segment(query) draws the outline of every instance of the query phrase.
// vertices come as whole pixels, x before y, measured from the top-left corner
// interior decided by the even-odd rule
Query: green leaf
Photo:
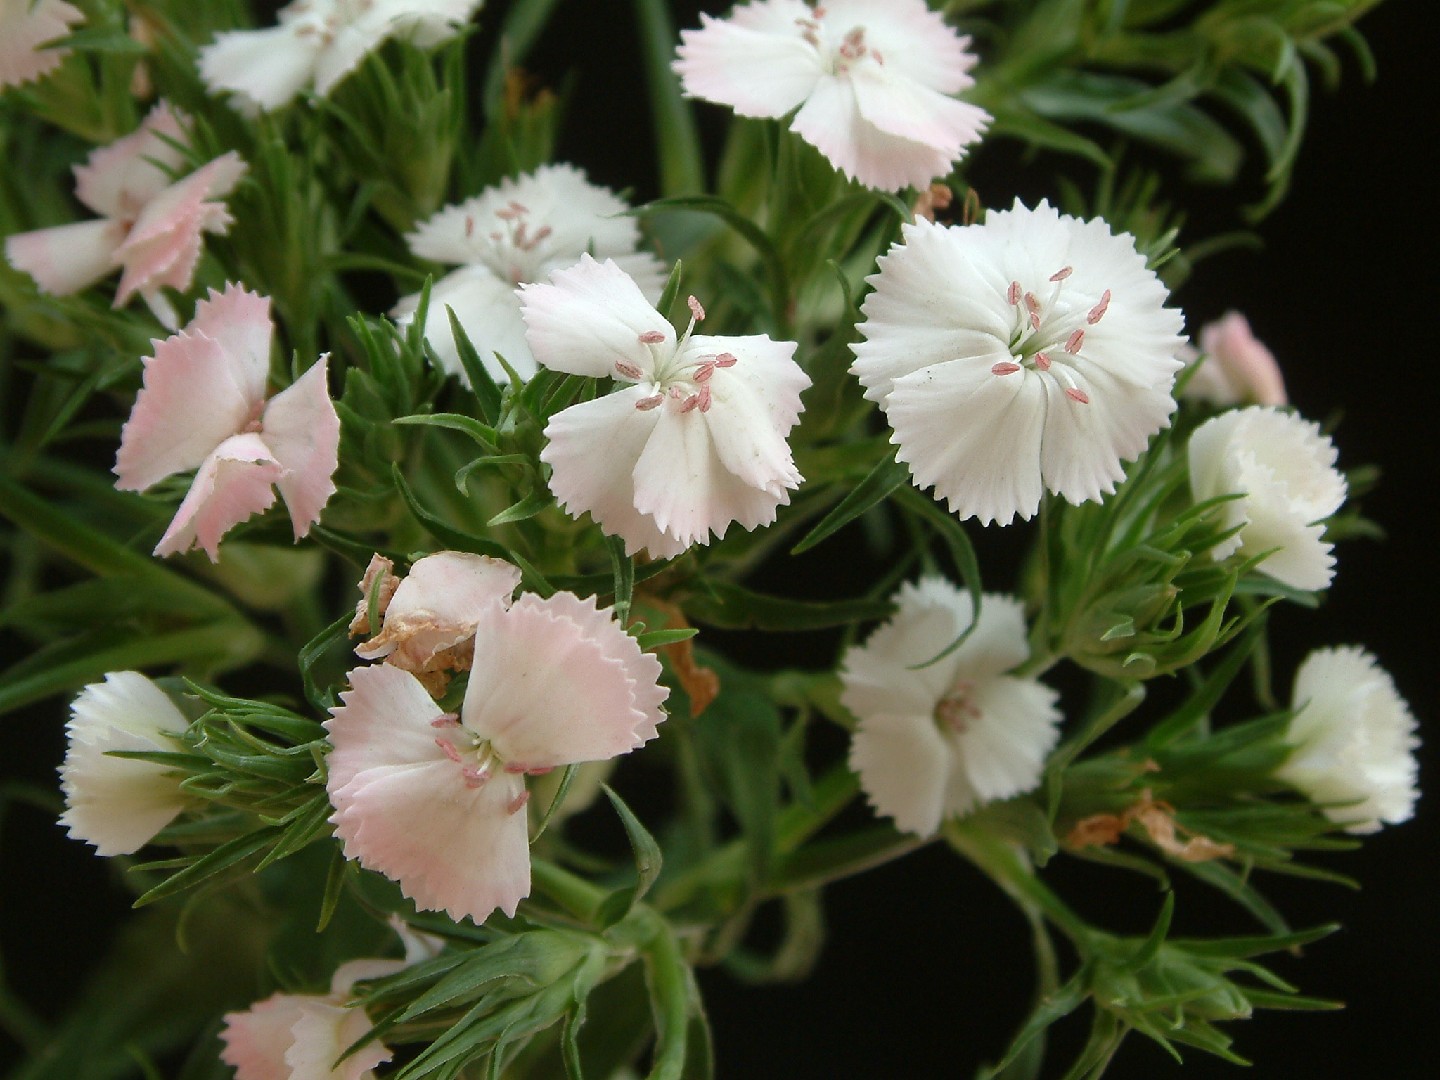
[[[698,133],[690,106],[683,96],[678,78],[673,70],[676,35],[665,0],[633,0],[639,25],[645,75],[649,90],[656,145],[659,149],[661,190],[668,195],[692,194],[705,190],[703,160]]]
[[[400,425],[428,426],[457,431],[467,435],[484,449],[491,452],[498,452],[496,431],[491,427],[469,417],[451,413],[435,413],[414,415],[394,418],[393,423]]]
[[[487,523],[490,528],[534,517],[554,505],[554,498],[548,490],[542,488],[534,491],[509,507],[490,518]]]
[[[696,594],[684,601],[685,612],[697,621],[727,629],[751,629],[805,631],[841,626],[881,618],[891,614],[891,605],[886,600],[854,599],[834,601],[807,601],[768,596],[735,584],[716,581],[707,583],[709,594]]]
[[[618,537],[606,537],[605,542],[612,566],[614,581],[614,600],[613,604],[616,619],[624,626],[627,622],[632,601],[635,578],[634,558],[626,554],[624,541]]]
[[[634,855],[637,875],[636,884],[614,891],[602,904],[599,914],[600,925],[611,926],[629,914],[648,892],[658,877],[662,866],[662,853],[658,844],[616,792],[606,784],[601,787],[614,808],[624,827]]]
[[[447,307],[447,314],[460,361],[470,388],[478,400],[481,414],[489,425],[498,424],[502,411],[502,391],[489,372],[453,310]]]
[[[812,548],[887,498],[897,489],[909,481],[909,468],[893,459],[893,448],[889,454],[875,465],[871,472],[798,543],[790,551],[790,555],[798,555]]]

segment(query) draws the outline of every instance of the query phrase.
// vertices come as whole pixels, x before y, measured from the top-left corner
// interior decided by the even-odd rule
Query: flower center
[[[1019,280],[1012,280],[1006,293],[1006,301],[1013,311],[1012,326],[1008,346],[1013,358],[992,365],[991,374],[1004,377],[1029,369],[1047,376],[1063,387],[1065,395],[1077,404],[1088,404],[1091,398],[1077,385],[1074,366],[1083,355],[1087,329],[1099,323],[1108,311],[1113,293],[1107,288],[1095,304],[1075,303],[1073,294],[1064,296],[1064,284],[1074,271],[1069,265],[1057,269],[1038,290],[1027,290]]]
[[[537,775],[551,771],[548,767],[528,768],[524,765],[506,764],[489,741],[478,737],[460,722],[455,713],[443,713],[431,721],[431,726],[441,733],[433,740],[449,760],[458,766],[465,786],[470,789],[482,787],[499,771]],[[529,798],[529,790],[522,790],[521,794],[507,806],[508,813],[514,814],[525,806]]]
[[[499,277],[515,285],[536,280],[542,276],[539,271],[542,256],[538,251],[543,242],[553,234],[549,225],[532,228],[529,208],[514,200],[494,213],[495,224],[480,240],[479,258]],[[475,240],[479,225],[472,214],[465,217],[465,236],[467,240]]]
[[[974,684],[962,679],[936,704],[933,715],[937,724],[957,735],[963,735],[969,728],[971,723],[981,718],[982,712],[974,702]]]
[[[827,9],[823,5],[814,4],[808,17],[796,18],[795,23],[800,29],[802,38],[820,53],[826,69],[832,75],[845,75],[851,65],[868,58],[883,66],[885,60],[879,50],[865,40],[866,30],[862,25],[851,26],[840,38],[838,45],[832,44],[834,32],[833,24],[826,24]]]
[[[650,382],[653,393],[635,403],[638,411],[649,411],[668,403],[672,410],[682,414],[696,410],[708,412],[713,402],[710,384],[716,370],[733,367],[739,360],[728,352],[690,355],[685,348],[696,324],[705,318],[705,313],[697,298],[692,295],[687,298],[691,313],[690,321],[680,340],[673,345],[667,345],[667,335],[660,330],[647,331],[639,335],[639,342],[649,350],[651,356],[650,373],[627,361],[617,361],[613,367],[619,376],[634,382]]]
[[[300,38],[317,37],[322,47],[329,47],[342,27],[355,23],[374,7],[375,0],[297,0],[284,10],[284,21],[295,24],[294,34]]]

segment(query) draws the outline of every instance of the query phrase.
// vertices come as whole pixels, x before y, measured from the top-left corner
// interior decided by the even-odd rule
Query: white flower
[[[1325,815],[1354,834],[1376,832],[1383,823],[1395,824],[1409,819],[1418,796],[1417,722],[1392,680],[1368,651],[1354,646],[1313,651],[1297,671],[1292,696],[1293,715],[1286,736],[1294,751],[1275,774],[1321,804]]]
[[[406,237],[412,252],[419,257],[462,267],[433,283],[424,334],[447,372],[464,376],[446,308],[451,307],[493,379],[504,382],[508,377],[495,358],[498,353],[524,379],[533,375],[537,367],[526,340],[516,286],[544,280],[554,271],[576,263],[584,253],[613,260],[634,279],[649,300],[658,299],[665,283],[665,269],[653,255],[638,251],[640,231],[625,202],[609,190],[589,183],[581,169],[564,164],[544,166],[535,172],[506,180],[468,200],[442,209]],[[403,325],[411,319],[421,298],[418,293],[402,298],[394,310]]]
[[[66,728],[68,748],[59,774],[68,810],[59,818],[71,836],[93,844],[99,854],[108,856],[134,853],[164,827],[188,804],[177,781],[161,763],[111,756],[109,752],[173,752],[180,748],[167,735],[184,731],[189,723],[167,695],[146,676],[132,671],[107,673],[104,682],[87,685],[73,703]]]
[[[532,351],[538,361],[551,369],[588,376],[617,378],[623,389],[561,411],[548,422],[542,460],[552,467],[550,490],[573,516],[588,512],[606,533],[624,538],[628,554],[644,548],[656,559],[676,555],[694,543],[708,544],[711,532],[722,538],[732,521],[747,529],[771,523],[800,480],[786,438],[801,412],[800,395],[810,380],[792,358],[796,343],[771,341],[767,336],[715,337],[691,334],[703,311],[692,296],[690,326],[681,338],[622,269],[610,261],[598,263],[587,255],[576,266],[552,274],[552,283],[522,286],[522,310]]]
[[[525,773],[539,774],[572,763],[603,760],[631,751],[657,735],[667,691],[658,685],[661,664],[591,599],[560,592],[544,599],[528,593],[508,608],[497,599],[477,619],[473,665],[460,714],[443,714],[415,675],[385,663],[355,670],[349,676],[352,687],[326,724],[334,749],[327,759],[327,790],[336,811],[331,819],[346,856],[393,879],[420,907],[483,921],[497,906],[511,916],[530,885]]]
[[[1272,352],[1255,337],[1246,318],[1240,313],[1233,311],[1201,327],[1199,350],[1205,358],[1186,385],[1182,396],[1223,406],[1252,403],[1269,406],[1282,406],[1288,403],[1282,372]]]
[[[311,83],[322,97],[359,65],[363,58],[390,38],[404,38],[421,47],[431,47],[455,35],[471,18],[483,0],[295,0],[278,12],[278,25],[267,29],[225,32],[200,51],[200,73],[211,92],[233,91],[247,107],[273,110],[287,103]]]
[[[0,89],[23,84],[48,73],[59,65],[70,50],[61,48],[49,49],[40,47],[47,43],[66,36],[72,24],[83,21],[85,14],[72,5],[61,0],[0,0]]]
[[[1075,504],[1098,500],[1123,478],[1122,462],[1138,456],[1175,410],[1172,388],[1182,341],[1180,312],[1164,306],[1168,293],[1127,234],[1113,235],[1105,222],[1063,216],[1043,201],[1032,212],[1017,201],[1011,211],[990,211],[984,224],[946,227],[923,221],[909,224],[869,280],[875,290],[865,299],[853,371],[888,416],[899,460],[908,464],[917,487],[930,487],[960,516],[1008,524],[1015,516],[1032,517],[1046,488]]]
[[[936,831],[944,817],[965,814],[980,805],[1026,792],[1039,784],[1046,756],[1058,738],[1057,694],[1035,679],[1006,674],[1029,657],[1022,604],[1008,596],[985,594],[977,626],[964,643],[938,662],[926,665],[971,625],[973,608],[969,594],[937,577],[902,586],[895,599],[898,609],[893,618],[843,657],[841,702],[860,720],[851,745],[850,762],[875,810],[894,818],[897,828],[926,837]]]
[[[1323,539],[1323,521],[1339,509],[1348,493],[1345,479],[1335,467],[1337,449],[1315,424],[1278,409],[1255,406],[1225,413],[1202,424],[1191,436],[1189,447],[1190,486],[1196,502],[1231,494],[1244,496],[1221,504],[1218,510],[1223,526],[1241,531],[1210,550],[1217,561],[1238,552],[1247,559],[1268,552],[1258,570],[1295,589],[1316,590],[1329,586],[1333,575],[1332,545]]]
[[[946,174],[967,145],[976,142],[991,118],[984,110],[949,96],[974,84],[968,72],[976,60],[966,49],[970,39],[960,36],[921,0],[832,0],[811,6],[796,0],[759,0],[739,7],[724,21],[701,15],[702,29],[684,31],[674,67],[689,95],[729,106],[742,116],[780,118],[798,109],[789,126],[847,175],[868,186],[885,190],[926,186],[932,178]]]

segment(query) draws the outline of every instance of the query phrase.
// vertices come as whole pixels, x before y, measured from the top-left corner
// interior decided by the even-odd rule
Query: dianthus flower
[[[419,676],[431,692],[442,691],[450,671],[469,669],[476,627],[486,608],[497,601],[506,607],[522,576],[515,567],[497,558],[444,550],[416,560],[403,580],[396,578],[390,561],[376,555],[367,569],[350,633],[375,633],[354,652],[367,661],[379,659]],[[371,588],[378,588],[377,606],[383,622],[377,633],[369,624],[369,597]]]
[[[135,132],[91,153],[85,165],[75,167],[77,199],[102,217],[93,220],[17,234],[6,239],[5,252],[11,264],[31,275],[43,291],[59,296],[80,292],[118,268],[123,271],[113,306],[119,308],[138,293],[168,330],[179,325],[175,310],[161,292],[164,287],[183,292],[191,287],[206,233],[225,234],[233,220],[222,202],[245,173],[246,165],[232,150],[179,180],[171,179],[184,163],[183,153],[175,144],[186,141],[179,116],[164,101],[156,106]]]
[[[179,334],[155,343],[154,356],[144,359],[144,384],[122,433],[115,469],[119,489],[142,491],[174,473],[199,470],[173,521],[155,549],[155,555],[168,555],[200,546],[217,562],[220,537],[235,525],[273,504],[277,486],[289,511],[296,540],[306,535],[335,488],[331,478],[338,464],[339,420],[327,391],[325,358],[314,364],[290,386],[267,401],[265,397],[272,333],[268,299],[233,285],[197,305],[195,317]]]
[[[659,299],[666,271],[653,255],[638,251],[640,232],[624,201],[609,190],[589,183],[582,171],[570,165],[546,165],[533,173],[506,180],[473,198],[439,211],[406,238],[414,255],[461,267],[433,283],[424,334],[446,371],[464,376],[446,308],[451,308],[492,377],[503,382],[509,378],[495,358],[499,354],[523,379],[533,375],[537,366],[526,342],[517,285],[546,280],[552,271],[573,265],[585,253],[613,261],[632,277],[649,300]],[[403,324],[413,316],[421,297],[418,293],[402,298],[394,310]]]
[[[1397,824],[1410,818],[1417,798],[1416,719],[1389,676],[1367,650],[1354,646],[1313,651],[1297,670],[1291,701],[1294,712],[1285,737],[1294,750],[1275,774],[1321,804],[1325,815],[1354,834],[1376,832],[1383,823]]]
[[[704,312],[692,296],[690,325],[678,341],[674,328],[646,299],[634,281],[611,261],[598,263],[587,255],[577,265],[553,274],[551,284],[528,284],[520,290],[528,341],[537,360],[550,369],[594,377],[611,377],[626,385],[614,393],[568,407],[549,420],[541,459],[552,467],[550,490],[574,517],[588,511],[607,534],[622,537],[630,555],[644,547],[656,559],[676,555],[694,543],[708,544],[711,532],[722,538],[731,521],[747,529],[770,523],[800,481],[786,438],[802,410],[800,395],[810,380],[792,358],[796,345],[763,336],[715,337],[692,334]]]
[[[20,85],[47,74],[59,66],[69,50],[61,48],[41,48],[47,43],[66,36],[71,26],[84,20],[84,13],[64,0],[0,0],[0,89]]]
[[[1348,493],[1345,477],[1334,467],[1338,454],[1332,441],[1313,423],[1281,410],[1256,406],[1223,413],[1198,427],[1189,440],[1190,485],[1196,502],[1226,495],[1241,495],[1218,506],[1221,524],[1240,531],[1210,550],[1214,558],[1223,559],[1238,552],[1246,558],[1265,555],[1257,570],[1295,589],[1316,590],[1329,586],[1333,575],[1332,545],[1324,540],[1323,520],[1337,512]]]
[[[852,370],[888,417],[899,460],[908,464],[916,486],[933,488],[958,516],[1002,523],[1033,516],[1046,489],[1076,504],[1101,499],[1123,478],[1122,462],[1136,457],[1175,411],[1172,389],[1182,342],[1180,312],[1165,306],[1167,292],[1127,234],[1114,235],[1103,221],[1063,216],[1043,201],[1032,211],[1017,201],[1011,211],[991,211],[983,224],[946,227],[921,220],[903,227],[901,240],[881,259],[866,301]]]
[[[980,805],[1029,791],[1039,783],[1046,756],[1058,738],[1057,694],[1036,679],[1007,674],[1029,658],[1022,604],[1009,596],[985,594],[973,633],[946,657],[928,664],[970,626],[974,618],[970,595],[943,579],[928,578],[903,586],[895,598],[897,613],[859,646],[848,649],[841,664],[842,702],[859,720],[851,743],[850,762],[875,810],[893,818],[899,829],[923,836],[933,835],[944,818],[966,814]]]
[[[249,107],[272,111],[289,102],[310,83],[322,97],[358,66],[364,58],[390,38],[402,38],[426,49],[453,37],[473,16],[483,0],[295,0],[277,12],[278,25],[266,29],[227,31],[200,50],[200,73],[211,92],[232,91]]]
[[[1242,404],[1282,406],[1288,403],[1282,372],[1272,352],[1255,337],[1246,318],[1240,313],[1231,311],[1221,318],[1203,325],[1199,337],[1199,351],[1205,359],[1186,384],[1183,396],[1223,406]]]
[[[189,723],[165,692],[147,677],[134,671],[108,672],[104,682],[87,685],[73,702],[66,730],[68,745],[59,774],[67,808],[60,820],[71,836],[94,845],[99,855],[109,856],[134,853],[170,822],[187,804],[178,781],[158,762],[111,756],[111,751],[140,752],[177,751],[178,745],[167,736],[185,731]]]
[[[443,714],[414,675],[385,663],[355,670],[349,676],[352,688],[326,724],[334,749],[327,759],[327,787],[335,812],[331,819],[346,856],[393,879],[418,906],[481,922],[497,907],[511,915],[530,888],[526,775],[578,762],[604,760],[633,750],[657,735],[667,691],[658,685],[660,666],[595,600],[561,592],[544,599],[529,593],[508,607],[496,600],[477,619],[473,663],[460,714]]]
[[[736,8],[727,20],[701,15],[702,29],[684,31],[674,67],[688,95],[729,106],[742,116],[779,118],[796,111],[789,127],[824,154],[838,169],[866,186],[884,190],[926,186],[932,178],[946,174],[965,147],[977,141],[991,118],[984,110],[949,96],[974,85],[968,73],[976,58],[967,51],[968,38],[960,36],[921,0],[831,0],[814,6],[795,0],[759,0]]]

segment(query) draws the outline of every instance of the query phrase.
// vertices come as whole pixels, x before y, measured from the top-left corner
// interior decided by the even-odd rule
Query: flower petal
[[[92,285],[117,268],[116,251],[125,238],[126,230],[122,223],[106,219],[97,219],[11,235],[5,242],[5,254],[12,266],[31,275],[43,292],[58,296],[71,295]]]
[[[358,1006],[346,1007],[319,997],[306,995],[299,1002],[296,1019],[290,1029],[291,1039],[283,1058],[289,1080],[372,1080],[374,1067],[390,1060],[392,1052],[377,1040],[368,1041],[336,1066],[337,1061],[351,1045],[365,1036],[373,1027],[364,1009]]]
[[[327,390],[325,354],[289,387],[273,397],[265,406],[261,423],[263,441],[284,471],[276,482],[290,514],[295,540],[301,539],[320,518],[322,509],[336,489],[332,476],[338,467],[340,421]]]
[[[936,91],[893,69],[873,64],[860,64],[850,70],[859,116],[881,133],[922,144],[947,157],[947,165],[961,155],[965,147],[979,141],[991,118],[983,109]]]
[[[241,95],[246,101],[265,110],[274,110],[292,100],[310,81],[318,61],[321,40],[318,35],[301,36],[293,25],[283,24],[272,28],[220,33],[214,42],[200,49],[199,68],[202,78],[212,93],[228,90]]]
[[[453,311],[492,378],[501,383],[508,382],[509,376],[496,359],[497,352],[524,379],[531,377],[538,368],[526,339],[519,298],[515,288],[497,278],[488,267],[468,266],[441,277],[432,287],[424,334],[445,371],[459,376],[468,386],[468,379],[460,362],[458,348],[453,335],[447,308]],[[400,325],[409,325],[421,297],[418,293],[403,298],[394,309]]]
[[[159,557],[184,552],[196,546],[203,548],[212,562],[218,561],[218,546],[221,538],[231,528],[272,505],[275,497],[271,486],[283,475],[283,469],[257,434],[240,434],[226,439],[205,459],[169,527],[153,552]]]
[[[244,429],[260,412],[268,363],[271,331],[268,300],[233,285],[199,305],[196,318],[184,331],[155,344],[154,357],[144,359],[144,384],[122,433],[115,470],[121,490],[144,490],[166,476],[198,467],[222,441]]]
[[[75,167],[76,197],[97,213],[111,218],[133,218],[155,197],[173,182],[173,176],[184,164],[184,153],[174,144],[186,142],[180,115],[166,102],[160,101],[134,132],[90,154],[85,165]]]
[[[59,820],[71,836],[93,844],[100,855],[130,854],[142,847],[187,805],[177,779],[167,775],[166,767],[154,762],[108,756],[110,751],[175,751],[179,747],[164,735],[185,731],[189,722],[157,685],[136,671],[108,672],[103,683],[87,685],[71,706],[71,717],[66,727],[68,746],[60,777],[68,808]]]
[[[236,1070],[236,1080],[291,1080],[291,1074],[285,1062],[285,1055],[294,1039],[292,1028],[300,1018],[301,995],[278,993],[251,1005],[250,1009],[224,1014],[225,1025],[219,1036],[225,1045],[220,1055],[222,1061]]]
[[[925,837],[936,833],[946,809],[946,786],[952,751],[929,714],[879,713],[867,715],[853,733],[849,757],[850,768],[857,773],[868,800],[877,812],[893,818],[897,828]]]
[[[442,712],[418,680],[412,674],[387,664],[357,668],[347,675],[352,689],[340,693],[342,705],[332,709],[332,718],[324,723],[334,749],[326,759],[327,789],[332,793],[349,785],[369,770],[394,766],[425,765],[441,761],[451,764],[436,743],[436,728],[431,724]]]
[[[950,813],[963,814],[977,804],[1008,798],[1037,787],[1042,775],[1046,756],[1058,741],[1060,713],[1056,705],[1059,694],[1035,680],[1004,676],[977,680],[971,701],[978,715],[968,723],[963,733],[952,736],[956,747],[953,763],[963,779],[952,778],[946,807]]]
[[[804,40],[796,20],[809,19],[815,12],[799,0],[764,0],[738,7],[729,19],[719,20],[702,13],[700,30],[683,30],[677,58],[672,65],[687,95],[726,105],[742,116],[780,118],[797,107],[810,95],[823,73],[819,52]]]
[[[614,376],[617,364],[627,364],[647,374],[654,370],[656,354],[669,356],[674,351],[675,329],[647,301],[637,285],[612,261],[598,262],[587,254],[575,265],[551,274],[551,283],[521,285],[522,314],[527,328],[527,340],[537,361],[553,370],[595,377]],[[641,342],[641,334],[660,333],[660,340],[651,346]]]
[[[949,171],[953,156],[944,149],[903,137],[885,133],[861,116],[854,82],[848,78],[825,76],[792,120],[791,129],[816,148],[841,172],[862,184],[878,190],[894,191],[906,187],[925,187],[933,178]]]
[[[46,49],[39,47],[67,35],[71,24],[83,21],[84,15],[78,8],[59,0],[5,0],[0,5],[0,88],[20,85],[46,74],[58,67],[68,53],[68,49]]]
[[[528,771],[609,758],[631,751],[653,736],[663,715],[658,709],[667,692],[657,686],[661,668],[654,656],[645,656],[608,610],[599,611],[593,597],[584,600],[563,591],[544,600],[528,593],[507,610],[497,605],[484,610],[477,625],[475,655],[461,720],[474,734],[492,742],[509,769]]]

